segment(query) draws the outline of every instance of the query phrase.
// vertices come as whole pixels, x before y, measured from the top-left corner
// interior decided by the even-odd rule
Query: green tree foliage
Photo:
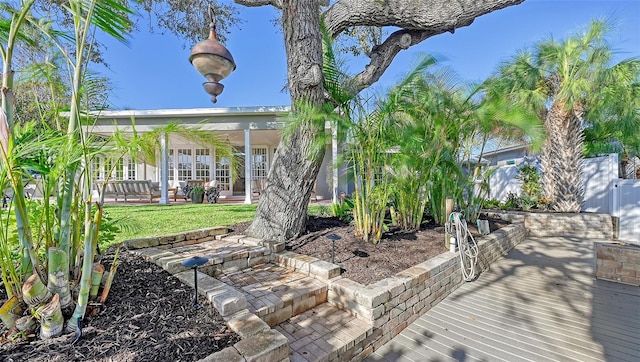
[[[82,107],[92,103],[96,96],[89,92],[92,80],[86,70],[92,47],[91,37],[97,29],[124,42],[131,25],[127,15],[132,15],[126,4],[116,0],[67,1],[62,9],[72,21],[71,32],[65,32],[65,26],[58,26],[49,18],[37,18],[32,9],[33,1],[21,2],[18,7],[12,8],[6,4],[2,7],[7,33],[2,33],[5,43],[0,46],[3,59],[3,82],[0,148],[2,155],[2,190],[9,188],[13,191],[12,203],[1,221],[15,219],[20,258],[17,271],[10,272],[13,236],[6,233],[2,236],[1,268],[7,292],[21,300],[21,284],[31,275],[40,280],[39,286],[52,281],[52,274],[66,276],[61,279],[63,284],[77,280],[75,276],[80,275],[75,311],[68,325],[73,331],[77,326],[77,321],[82,319],[87,305],[90,281],[102,222],[102,200],[92,204],[92,179],[83,165],[91,165],[91,159],[98,152],[123,155],[127,153],[137,154],[130,148],[138,142],[128,142],[107,144],[83,134],[80,127],[80,115]],[[41,123],[38,128],[29,123],[22,127],[15,123],[16,111],[13,95],[14,88],[12,63],[14,55],[20,44],[31,45],[31,41],[23,36],[35,30],[41,32],[57,49],[69,72],[68,98],[65,94],[58,94],[59,88],[51,87],[51,99],[69,103],[69,110],[66,128],[57,123],[50,128],[50,114],[37,105],[35,114]],[[43,196],[42,204],[29,202],[25,193],[25,184],[36,181]],[[56,254],[56,259],[50,263],[46,256]],[[32,175],[35,170],[41,176],[35,181]],[[58,110],[59,106],[55,104],[48,109]],[[57,286],[69,290],[69,285]]]
[[[585,135],[589,135],[589,141],[602,140],[593,144],[602,149],[601,143],[634,145],[638,129],[638,74],[639,64],[637,59],[629,59],[613,64],[614,53],[607,38],[610,26],[606,21],[592,21],[589,28],[560,42],[552,37],[539,42],[531,49],[523,51],[499,67],[489,89],[489,95],[496,99],[501,98],[515,105],[531,109],[545,124],[547,138],[542,154],[542,183],[545,196],[549,198],[554,209],[567,212],[580,212],[583,200],[583,189],[581,175]],[[631,132],[628,138],[623,132]]]

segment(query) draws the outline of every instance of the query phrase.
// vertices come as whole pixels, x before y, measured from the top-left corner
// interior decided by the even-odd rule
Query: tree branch
[[[476,17],[513,5],[519,4],[525,0],[495,0],[491,1],[461,0],[454,1],[448,0],[338,0],[323,13],[325,24],[330,34],[335,37],[349,27],[358,26],[396,26],[404,29],[441,31],[453,31],[457,28],[471,24]]]
[[[355,81],[357,92],[361,91],[378,81],[379,79],[390,65],[397,54],[402,50],[408,49],[411,46],[415,45],[432,36],[441,33],[441,31],[433,30],[400,30],[393,33],[381,44],[372,49],[370,57],[371,61],[362,72],[355,76]]]
[[[282,10],[283,6],[283,0],[234,0],[234,2],[240,5],[246,6],[249,7],[256,7],[268,5],[271,5],[278,9]]]
[[[399,52],[419,43],[432,36],[446,32],[453,32],[458,28],[470,25],[477,17],[499,9],[518,4],[525,0],[498,0],[488,1],[466,0],[387,0],[383,2],[378,0],[339,0],[324,12],[323,17],[327,29],[332,36],[336,37],[350,27],[359,26],[394,26],[403,28],[391,34],[382,44],[373,48],[369,56],[371,60],[364,70],[354,77],[358,92],[365,89],[379,80]]]

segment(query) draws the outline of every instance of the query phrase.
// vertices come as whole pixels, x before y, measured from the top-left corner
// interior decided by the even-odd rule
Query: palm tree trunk
[[[99,301],[100,303],[104,304],[108,296],[111,286],[119,264],[118,259],[118,255],[121,247],[118,247],[115,252],[114,258],[107,276]]]
[[[27,281],[23,284],[22,291],[24,301],[29,307],[33,308],[38,306],[49,301],[52,296],[50,292],[40,279],[37,274],[34,274],[26,280]]]
[[[48,289],[54,294],[59,294],[61,307],[64,309],[71,305],[72,301],[69,286],[69,260],[67,254],[60,249],[51,247],[48,251]]]
[[[16,321],[22,314],[23,310],[21,301],[15,296],[11,296],[0,308],[0,320],[7,328],[11,328],[15,325]]]
[[[101,282],[104,272],[105,268],[102,264],[96,263],[93,268],[91,279],[91,286],[89,294],[89,299],[94,301],[97,297]]]
[[[99,207],[97,214],[95,223],[89,223],[86,231],[82,269],[78,297],[75,309],[72,316],[67,323],[67,331],[75,331],[78,325],[78,321],[83,319],[87,308],[91,286],[91,279],[93,268],[93,262],[97,246],[98,232],[102,214],[102,211]]]
[[[583,203],[584,193],[582,174],[583,150],[584,135],[579,112],[575,113],[567,111],[565,103],[555,102],[548,113],[545,122],[547,133],[547,139],[544,147],[542,161],[541,159],[543,189],[544,195],[550,199],[552,208],[561,212],[580,212]]]
[[[15,214],[18,231],[18,237],[23,250],[21,266],[23,275],[29,275],[33,272],[40,273],[37,257],[33,248],[31,232],[27,215],[22,178],[19,172],[14,170],[8,156],[11,152],[10,146],[13,142],[14,112],[13,84],[14,74],[12,67],[13,54],[20,29],[35,0],[30,0],[20,5],[19,12],[13,14],[7,36],[7,43],[4,49],[2,83],[1,102],[4,117],[0,117],[0,154],[7,168],[14,194]]]
[[[562,136],[563,145],[560,152],[561,156],[556,162],[558,171],[556,183],[557,193],[555,203],[555,209],[562,212],[580,212],[583,203],[584,195],[584,189],[582,177],[583,161],[583,147],[584,135],[580,119],[576,115],[572,114],[565,120],[566,129]]]
[[[52,338],[58,336],[63,332],[64,320],[61,309],[58,294],[55,294],[48,304],[38,309],[36,312],[40,319],[40,338],[45,339]]]
[[[36,320],[33,316],[29,315],[21,317],[16,321],[15,325],[17,330],[21,331],[24,335],[32,334],[35,330],[37,326]]]

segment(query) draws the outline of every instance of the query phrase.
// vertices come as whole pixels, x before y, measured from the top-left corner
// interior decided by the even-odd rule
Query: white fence
[[[617,179],[613,184],[613,210],[612,215],[618,217],[619,221],[619,240],[634,242],[640,242],[640,180],[636,179],[631,180],[627,179]]]
[[[619,179],[618,164],[618,154],[612,154],[608,156],[584,159],[583,168],[583,179],[585,184],[584,189],[585,193],[584,198],[584,204],[582,210],[586,212],[605,213],[613,215],[613,194],[612,192],[613,182]]]
[[[586,212],[603,213],[609,214],[619,219],[619,240],[634,242],[640,242],[640,179],[620,179],[618,169],[618,157],[616,153],[608,156],[585,159],[583,164],[584,196],[584,204],[582,210]],[[490,187],[489,198],[504,201],[510,192],[519,194],[521,183],[514,178],[520,165],[497,167],[490,177],[489,182]]]
[[[503,166],[493,169],[489,179],[490,191],[489,195],[490,195],[489,199],[496,199],[501,201],[505,201],[509,193],[513,193],[519,196],[520,192],[521,182],[515,179],[518,169],[522,165],[515,165]]]

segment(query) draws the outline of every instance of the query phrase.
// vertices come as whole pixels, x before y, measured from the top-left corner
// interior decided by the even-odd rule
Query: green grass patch
[[[233,204],[197,204],[159,205],[130,206],[105,206],[104,210],[115,224],[120,228],[113,243],[118,243],[131,239],[162,235],[217,226],[227,226],[242,222],[251,221],[254,217],[257,205]]]
[[[249,205],[243,204],[185,204],[163,205],[150,205],[122,206],[108,205],[103,208],[113,223],[120,227],[120,232],[116,233],[115,238],[110,244],[120,243],[126,240],[147,237],[164,235],[216,226],[226,226],[253,220],[257,206],[256,204]],[[329,215],[330,207],[319,205],[310,205],[308,211],[309,215]],[[109,247],[101,243],[101,247]]]

